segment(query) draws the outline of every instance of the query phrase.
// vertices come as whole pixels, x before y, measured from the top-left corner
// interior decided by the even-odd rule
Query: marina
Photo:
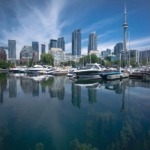
[[[86,1],[48,0],[41,1],[31,0],[11,1],[1,0],[0,29],[1,29],[0,40],[0,150],[150,150],[150,58],[149,13],[149,4],[148,0],[140,0],[135,2],[124,0],[104,1],[98,0],[90,1]]]

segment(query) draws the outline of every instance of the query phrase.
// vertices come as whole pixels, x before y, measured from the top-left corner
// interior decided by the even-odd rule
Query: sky
[[[65,46],[66,52],[71,52],[72,32],[77,29],[81,29],[82,42],[82,54],[87,54],[88,37],[91,32],[95,31],[97,34],[98,51],[106,50],[108,48],[113,49],[116,43],[123,42],[123,29],[122,27],[124,15],[124,0],[0,0],[0,46],[7,46],[9,40],[7,39],[16,40],[17,46],[17,54],[19,57],[19,53],[24,45],[32,46],[32,41],[38,41],[40,45],[42,43],[46,44],[46,51],[48,51],[48,44],[51,39],[56,39],[60,37],[65,37]],[[128,34],[128,38],[127,47],[132,49],[145,50],[150,49],[150,10],[149,8],[150,4],[150,0],[126,0],[128,29],[127,30]]]

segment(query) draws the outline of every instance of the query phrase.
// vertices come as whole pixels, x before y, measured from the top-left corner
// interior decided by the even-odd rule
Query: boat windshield
[[[91,68],[94,69],[100,69],[101,67],[99,65],[95,64],[88,64],[87,63],[86,68],[91,69]]]

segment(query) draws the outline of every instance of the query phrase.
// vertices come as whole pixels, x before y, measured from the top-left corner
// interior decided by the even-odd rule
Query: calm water
[[[24,77],[17,77],[10,75],[1,74],[0,77],[0,150],[150,150],[150,83],[143,82],[139,80],[132,80],[126,79],[122,81],[104,82],[99,81],[99,82],[84,84],[86,83],[74,83],[66,77],[49,77],[39,82],[32,78]]]

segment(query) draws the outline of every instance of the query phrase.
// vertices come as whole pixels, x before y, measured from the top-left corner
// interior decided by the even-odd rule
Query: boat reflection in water
[[[120,150],[146,150],[150,149],[150,122],[149,118],[150,114],[150,99],[149,101],[150,84],[139,80],[127,79],[112,81],[101,81],[79,82],[73,81],[64,76],[51,76],[45,80],[37,81],[25,76],[0,75],[0,149],[5,150],[16,149],[14,150],[39,149],[53,149],[58,150],[62,149],[67,150],[67,149],[71,150],[79,148],[96,149],[113,150],[111,149]]]

